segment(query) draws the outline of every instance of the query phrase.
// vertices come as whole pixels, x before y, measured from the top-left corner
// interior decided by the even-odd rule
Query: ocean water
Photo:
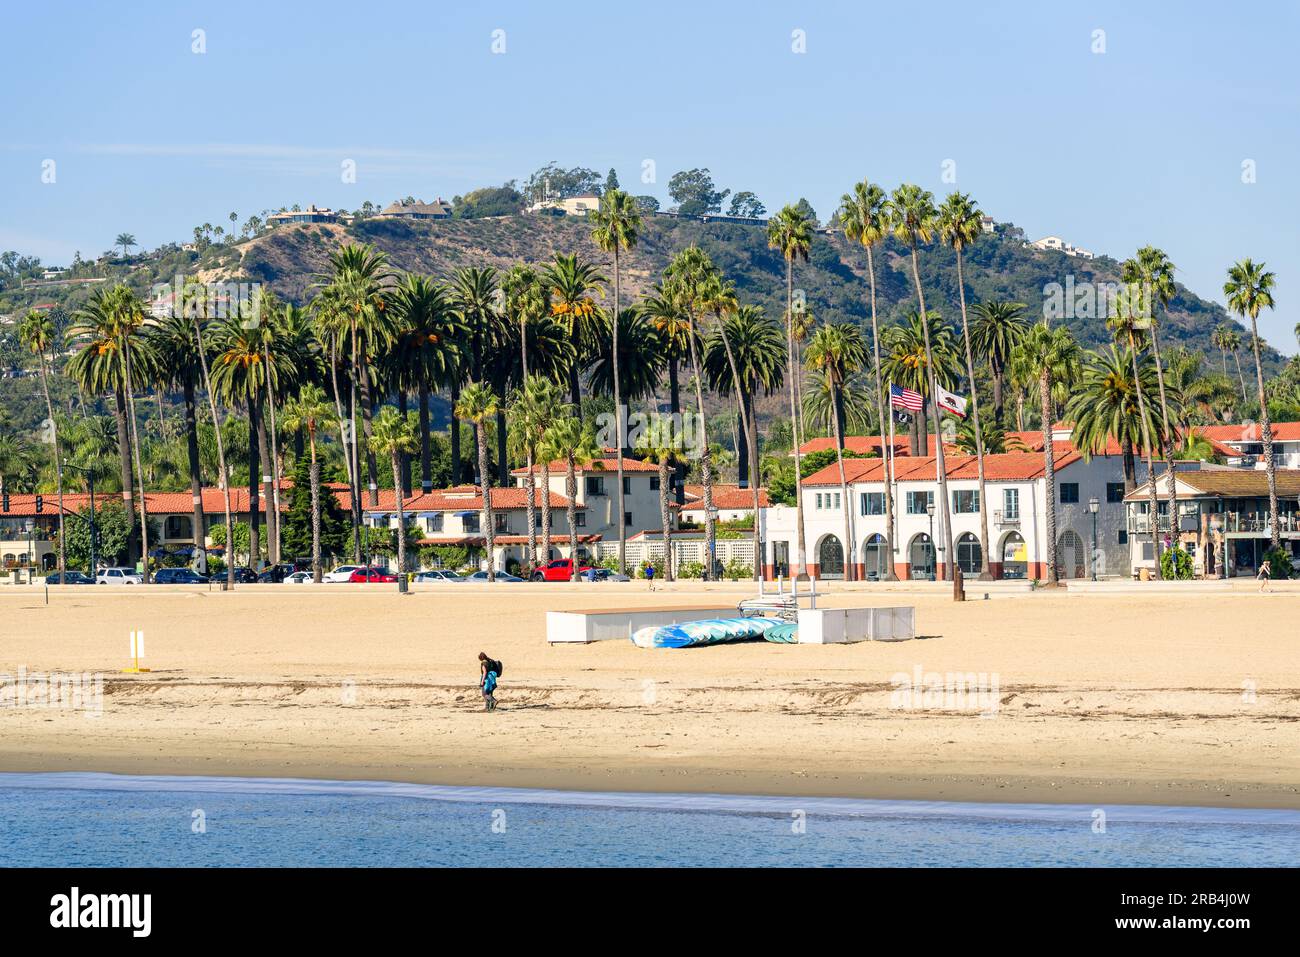
[[[1294,866],[1300,859],[1300,812],[1116,806],[983,804],[708,795],[573,792],[430,786],[392,783],[54,773],[0,775],[0,866],[1226,866]]]

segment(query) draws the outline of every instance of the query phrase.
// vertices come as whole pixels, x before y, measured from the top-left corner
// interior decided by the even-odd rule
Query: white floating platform
[[[813,609],[799,609],[798,614],[798,642],[815,644],[848,643],[871,640],[884,641],[901,641],[915,638],[915,608],[911,606],[889,607]]]
[[[547,611],[547,643],[586,643],[613,639],[630,640],[634,631],[644,627],[669,625],[714,618],[733,618],[737,616],[735,604],[724,606],[660,607],[633,608],[592,611]]]

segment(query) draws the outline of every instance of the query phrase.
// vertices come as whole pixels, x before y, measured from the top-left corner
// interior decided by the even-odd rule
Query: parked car
[[[296,571],[295,566],[291,563],[281,563],[278,565],[270,566],[257,575],[257,581],[260,583],[281,583],[288,575],[292,574]]]
[[[364,566],[350,564],[348,565],[341,565],[324,574],[322,580],[324,582],[349,582],[353,573]]]
[[[73,570],[65,572],[62,576],[58,572],[54,572],[45,577],[46,584],[57,585],[61,584],[74,585],[88,585],[95,584],[95,580],[86,574]]]
[[[502,582],[521,582],[525,580],[522,578],[502,571],[495,572],[495,581]],[[488,573],[484,570],[474,572],[463,580],[473,582],[488,582]]]
[[[592,568],[580,573],[580,575],[590,581],[599,582],[609,581],[620,582],[627,582],[632,580],[626,575],[607,568]]]
[[[209,579],[188,568],[163,568],[155,571],[151,577],[152,584],[206,584]]]
[[[393,583],[397,581],[396,576],[382,569],[374,568],[365,568],[357,567],[347,581],[354,583]]]
[[[284,583],[298,584],[313,583],[313,574],[309,571],[298,571],[286,576],[283,580]]]
[[[438,569],[421,572],[414,576],[414,582],[463,582],[467,579],[455,571],[447,569]]]
[[[535,571],[532,576],[532,581],[568,581],[572,579],[573,562],[568,559],[555,559]],[[580,565],[579,570],[579,576],[589,570],[590,566]]]
[[[234,578],[237,583],[241,583],[248,584],[257,582],[257,574],[247,567],[241,566],[236,566],[234,570]],[[219,573],[215,576],[218,580],[226,578],[225,573]]]
[[[132,568],[122,567],[109,567],[101,570],[96,577],[96,583],[102,585],[120,585],[141,584],[144,578]]]

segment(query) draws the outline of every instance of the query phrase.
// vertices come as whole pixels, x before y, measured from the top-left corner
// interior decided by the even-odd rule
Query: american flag
[[[921,394],[915,391],[890,384],[890,400],[891,406],[905,409],[913,412],[921,410],[923,406],[923,398]]]

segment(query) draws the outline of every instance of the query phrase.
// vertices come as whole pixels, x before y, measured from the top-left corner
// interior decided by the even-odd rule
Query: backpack
[[[494,671],[499,679],[503,675],[503,665],[501,661],[488,659],[487,663],[489,671]]]

